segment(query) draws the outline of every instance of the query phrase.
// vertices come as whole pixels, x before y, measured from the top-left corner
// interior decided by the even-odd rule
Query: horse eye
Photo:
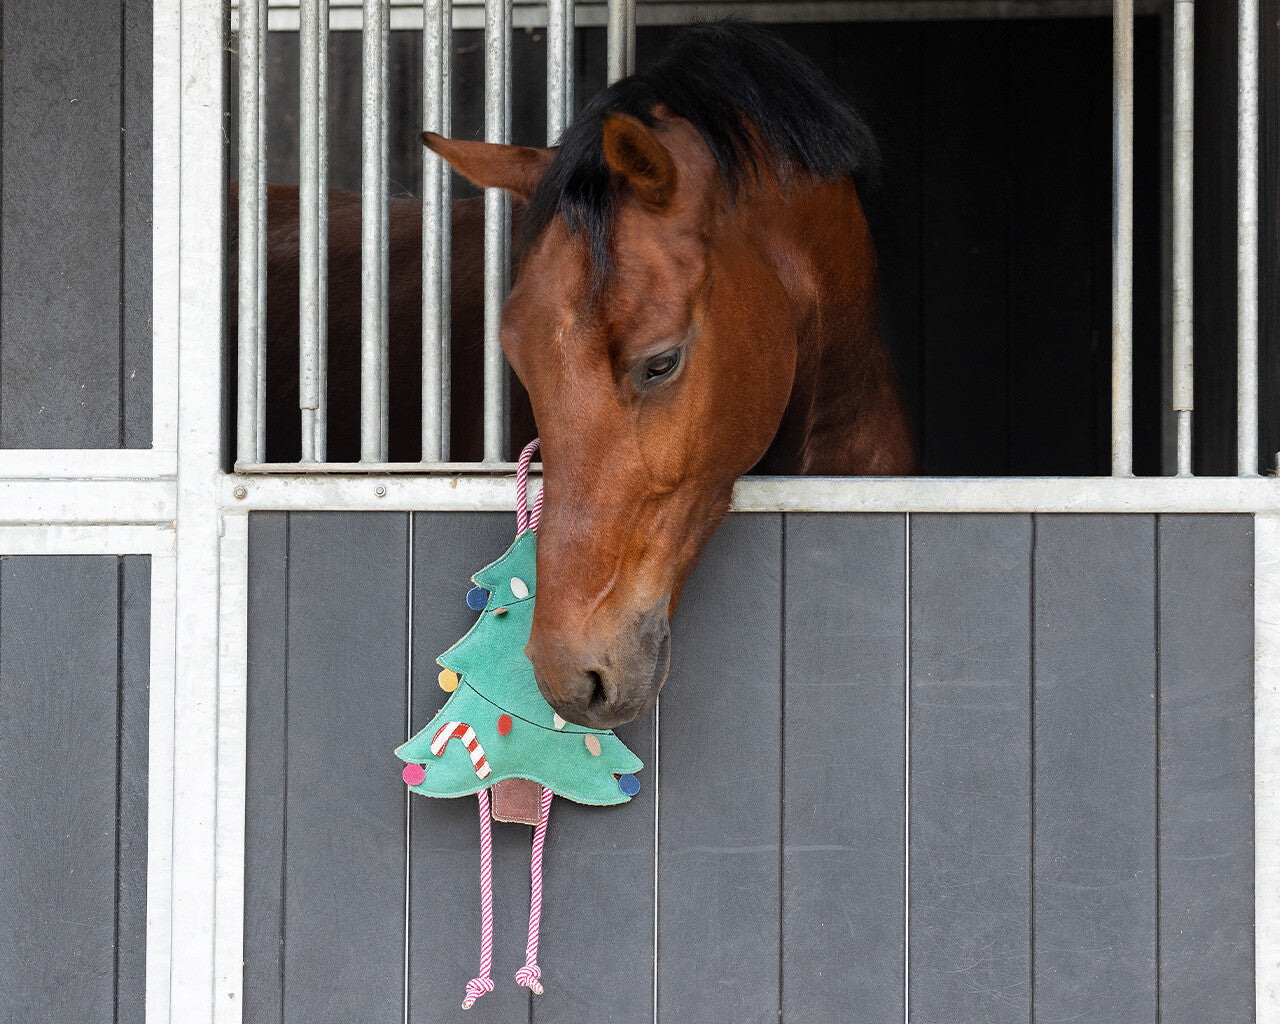
[[[669,375],[678,365],[680,361],[680,353],[679,349],[673,349],[652,358],[646,363],[645,368],[644,380],[648,382],[656,380]]]

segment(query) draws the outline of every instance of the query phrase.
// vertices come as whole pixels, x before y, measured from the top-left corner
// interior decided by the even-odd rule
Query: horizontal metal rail
[[[1113,0],[816,0],[749,2],[738,0],[640,2],[637,6],[637,25],[677,25],[729,16],[749,21],[803,23],[851,21],[943,21],[1083,17],[1110,17]],[[548,27],[547,5],[539,0],[515,0],[513,15],[513,28]],[[423,19],[420,0],[392,0],[390,26],[394,30],[422,29]],[[330,28],[335,31],[355,31],[361,29],[360,0],[334,0]],[[452,16],[454,29],[480,29],[484,27],[483,0],[456,0]],[[268,21],[269,31],[298,31],[297,0],[275,0]],[[576,4],[576,22],[579,27],[604,27],[607,23],[606,0],[593,0]],[[1157,14],[1166,5],[1160,0],[1135,0],[1135,14]]]
[[[1151,513],[1174,512],[1251,512],[1280,511],[1280,480],[1269,478],[1082,478],[943,479],[935,478],[745,478],[734,487],[732,509],[739,512],[1011,512]],[[221,500],[228,510],[476,511],[509,510],[515,502],[514,475],[468,473],[452,477],[426,476],[386,476],[226,477]]]

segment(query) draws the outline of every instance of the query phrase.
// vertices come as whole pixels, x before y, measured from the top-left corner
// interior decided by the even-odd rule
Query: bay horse
[[[702,549],[728,508],[733,482],[752,467],[769,474],[888,475],[915,471],[915,451],[901,390],[877,328],[876,257],[858,191],[879,158],[869,127],[813,65],[775,37],[742,23],[722,22],[688,28],[647,70],[618,81],[591,99],[554,148],[509,146],[423,134],[424,144],[477,186],[503,188],[525,203],[523,256],[501,320],[503,352],[528,393],[541,439],[545,491],[537,558],[539,594],[527,651],[543,694],[565,719],[594,728],[614,728],[651,708],[669,670],[671,613]]]
[[[818,70],[786,44],[754,27],[726,21],[689,28],[647,70],[616,82],[590,100],[554,148],[519,147],[423,134],[423,143],[475,185],[509,190],[522,243],[514,285],[502,313],[501,343],[523,389],[513,385],[511,451],[540,433],[545,490],[537,559],[539,595],[527,651],[545,697],[569,722],[610,729],[650,709],[670,667],[670,614],[706,542],[727,510],[734,481],[746,472],[792,475],[897,475],[916,471],[915,448],[899,384],[877,329],[876,256],[859,197],[879,158],[869,127]],[[299,457],[297,397],[297,188],[271,185],[268,198],[268,459],[292,462]],[[354,460],[358,451],[360,197],[335,191],[329,200],[329,460]],[[417,200],[392,200],[390,212],[391,460],[418,459],[422,208]],[[452,424],[454,459],[480,459],[483,249],[481,200],[462,200],[453,207]]]

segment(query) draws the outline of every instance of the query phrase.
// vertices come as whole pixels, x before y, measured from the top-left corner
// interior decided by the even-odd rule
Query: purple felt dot
[[[640,790],[640,782],[634,774],[624,774],[618,778],[618,784],[619,788],[623,794],[629,797],[635,796]]]
[[[467,593],[466,598],[466,602],[469,608],[476,611],[482,611],[486,606],[489,596],[489,592],[484,588],[477,586],[473,586]]]
[[[410,763],[405,766],[402,773],[403,781],[410,786],[416,786],[421,784],[425,778],[425,770],[422,765]]]

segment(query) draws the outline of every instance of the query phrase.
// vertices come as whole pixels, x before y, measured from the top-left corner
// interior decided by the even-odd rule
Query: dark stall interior
[[[1111,21],[1097,18],[1020,19],[776,25],[771,28],[818,63],[866,114],[884,147],[883,181],[864,200],[879,252],[882,331],[908,396],[926,475],[1089,475],[1110,473]],[[1197,310],[1196,472],[1234,473],[1234,222],[1225,223],[1234,198],[1233,117],[1214,118],[1211,105],[1230,99],[1221,74],[1223,40],[1235,27],[1214,22],[1198,32],[1198,47],[1207,50],[1197,73],[1197,208]],[[1161,473],[1161,23],[1155,15],[1136,23],[1134,349],[1135,471],[1142,475]],[[390,43],[391,171],[394,194],[421,194],[421,35],[397,30]],[[335,30],[330,37],[330,186],[355,190],[360,184],[360,33]],[[269,43],[269,182],[297,182],[297,35],[273,31]],[[513,48],[513,142],[533,145],[545,142],[545,40],[541,29],[516,30]],[[483,131],[483,32],[461,29],[453,34],[453,135],[479,138]],[[605,33],[578,29],[576,105],[605,84]],[[675,28],[640,27],[637,38],[637,67],[656,54]],[[234,175],[235,113],[231,117],[229,174]],[[455,198],[475,192],[455,174]]]

